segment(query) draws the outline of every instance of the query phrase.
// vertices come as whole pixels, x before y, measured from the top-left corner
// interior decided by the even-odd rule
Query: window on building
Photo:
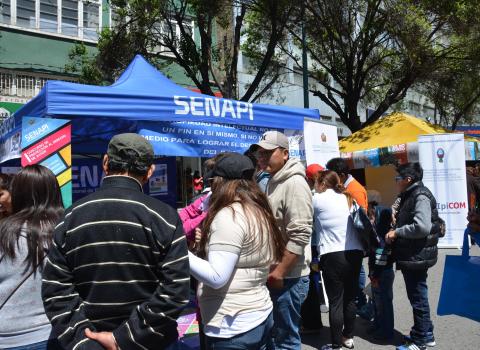
[[[22,97],[30,97],[34,96],[35,88],[35,78],[32,76],[23,75],[19,75],[18,77],[17,75],[17,96]]]
[[[72,36],[78,36],[78,1],[72,0],[62,0],[62,18],[61,33],[65,35]]]
[[[32,28],[32,29],[36,28],[35,2],[35,0],[17,0],[17,8],[16,25],[25,28]]]
[[[74,81],[70,78],[66,77],[54,77],[50,76],[47,78],[46,76],[34,74],[30,74],[25,72],[21,74],[13,74],[6,71],[0,71],[0,95],[12,97],[17,97],[29,99],[37,95],[44,86],[48,80],[55,80]]]
[[[13,78],[12,74],[1,72],[0,73],[0,94],[3,95],[8,96],[12,96],[13,94],[12,90],[13,82]]]
[[[126,19],[126,18],[119,15],[117,8],[114,7],[116,6],[110,5],[110,28],[113,28],[117,26],[125,23]]]
[[[11,0],[2,0],[0,3],[0,23],[9,24],[11,23],[11,13],[10,15],[11,7]]]
[[[98,40],[99,20],[99,4],[92,2],[84,2],[83,7],[83,38],[90,40]]]
[[[40,0],[40,30],[48,32],[57,33],[57,22],[58,24],[57,15],[57,0]]]
[[[154,31],[153,31],[155,35],[165,37],[169,40],[173,40],[175,46],[177,47],[179,43],[181,37],[181,33],[180,26],[174,21],[171,22],[173,28],[171,29],[169,24],[165,22],[163,23],[158,23],[154,25]],[[192,37],[192,40],[194,37],[193,26],[193,22],[184,22],[183,26],[187,35]],[[152,48],[151,47],[151,51],[157,53],[159,52],[168,55],[172,55],[169,49],[161,45],[159,45]]]

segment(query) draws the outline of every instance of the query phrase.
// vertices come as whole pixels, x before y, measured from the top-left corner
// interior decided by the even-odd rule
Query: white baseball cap
[[[267,150],[272,150],[280,147],[288,150],[289,148],[289,141],[287,137],[282,133],[277,131],[266,131],[262,136],[259,142],[254,145],[263,148]]]

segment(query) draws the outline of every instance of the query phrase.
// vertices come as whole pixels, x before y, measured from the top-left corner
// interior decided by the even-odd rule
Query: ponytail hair
[[[315,189],[316,187],[317,192],[323,192],[329,189],[333,189],[336,193],[340,194],[344,194],[347,198],[350,207],[352,205],[353,201],[352,197],[346,192],[346,189],[342,183],[339,176],[335,171],[330,170],[326,170],[320,173],[316,180]]]

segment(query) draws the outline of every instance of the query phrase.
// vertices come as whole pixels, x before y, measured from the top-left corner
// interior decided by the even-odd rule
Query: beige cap
[[[280,147],[288,150],[289,148],[289,141],[287,137],[282,133],[277,131],[266,131],[262,136],[259,142],[255,144],[257,146],[263,148],[267,150],[272,150],[277,148]]]

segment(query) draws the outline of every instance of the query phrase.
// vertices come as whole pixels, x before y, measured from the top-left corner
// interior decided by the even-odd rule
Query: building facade
[[[102,27],[110,24],[111,13],[106,0],[1,0],[0,5],[0,111],[2,118],[7,116],[38,93],[49,79],[75,81],[77,77],[65,73],[65,67],[69,59],[68,54],[76,42],[83,42],[91,53],[95,51],[99,33]]]

